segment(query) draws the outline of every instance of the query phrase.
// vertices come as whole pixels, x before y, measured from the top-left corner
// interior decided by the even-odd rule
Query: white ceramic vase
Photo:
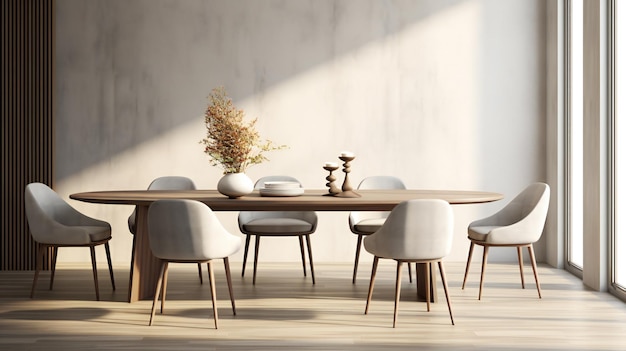
[[[227,173],[220,179],[217,185],[217,190],[222,194],[231,198],[237,198],[249,194],[253,191],[254,187],[252,180],[244,173]]]

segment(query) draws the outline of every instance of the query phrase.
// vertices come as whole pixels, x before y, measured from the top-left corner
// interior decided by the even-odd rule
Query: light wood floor
[[[0,272],[0,350],[359,350],[401,350],[418,348],[424,350],[626,350],[626,304],[610,295],[586,290],[578,279],[561,270],[540,266],[543,298],[538,299],[530,267],[526,271],[526,290],[520,288],[518,269],[515,265],[489,263],[482,302],[477,300],[479,264],[473,265],[466,290],[461,290],[463,263],[446,263],[456,326],[450,324],[442,288],[438,282],[439,300],[427,314],[425,303],[415,301],[415,284],[409,284],[405,269],[397,328],[392,329],[395,264],[381,260],[369,315],[363,315],[371,265],[363,263],[356,285],[351,284],[351,264],[316,264],[317,285],[313,286],[308,278],[303,278],[300,264],[260,264],[256,287],[251,284],[251,276],[240,278],[240,265],[233,262],[232,268],[237,306],[237,317],[232,316],[221,261],[216,266],[217,291],[220,329],[214,330],[208,282],[200,286],[195,265],[172,263],[165,314],[156,314],[153,327],[147,327],[151,302],[125,303],[128,269],[115,267],[117,291],[112,292],[105,264],[99,269],[101,301],[95,301],[90,266],[59,264],[54,290],[47,290],[49,272],[42,273],[35,299],[28,298],[33,272]]]

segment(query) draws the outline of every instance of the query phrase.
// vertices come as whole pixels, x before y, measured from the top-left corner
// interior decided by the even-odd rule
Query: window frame
[[[608,198],[609,202],[609,273],[610,275],[608,288],[609,292],[626,302],[626,286],[622,286],[616,283],[616,261],[617,253],[616,240],[617,228],[616,224],[617,218],[616,212],[617,206],[616,191],[617,178],[616,171],[617,167],[616,142],[617,138],[616,131],[617,105],[616,92],[616,53],[617,49],[616,45],[617,21],[616,0],[608,0],[608,27],[608,77],[607,81],[608,87],[608,111],[609,160],[608,164],[609,168],[609,194]]]
[[[565,37],[565,48],[564,52],[565,58],[565,72],[564,76],[565,82],[565,102],[564,106],[565,112],[564,114],[565,118],[564,124],[565,130],[564,140],[565,156],[564,162],[565,166],[564,174],[565,192],[565,199],[564,203],[566,208],[564,212],[565,216],[564,226],[565,230],[565,269],[576,276],[582,279],[583,272],[583,268],[571,262],[571,246],[572,210],[572,193],[571,189],[572,181],[571,159],[572,153],[572,139],[571,135],[572,127],[571,117],[572,113],[572,79],[571,75],[572,63],[572,30],[571,26],[572,22],[572,0],[567,0],[565,3],[564,15]]]

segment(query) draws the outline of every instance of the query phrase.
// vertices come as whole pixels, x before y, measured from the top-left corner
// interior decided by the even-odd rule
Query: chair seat
[[[89,234],[89,236],[92,242],[98,242],[104,240],[105,240],[111,237],[111,229],[110,227],[88,226],[84,226],[80,227],[85,229]]]
[[[475,226],[473,227],[469,227],[468,230],[468,237],[471,239],[479,241],[485,241],[487,237],[492,230],[501,227],[499,226]]]
[[[360,234],[365,235],[371,234],[377,231],[385,222],[386,218],[375,218],[373,219],[365,219],[361,221],[354,225],[354,229]]]
[[[51,245],[78,246],[87,245],[109,239],[111,238],[111,228],[107,226],[69,226],[67,232],[61,232],[57,234],[58,239],[53,242],[42,241],[41,243]]]
[[[259,218],[251,221],[243,225],[243,229],[247,232],[257,234],[284,235],[290,235],[308,233],[312,231],[313,227],[310,223],[303,220],[291,218]]]

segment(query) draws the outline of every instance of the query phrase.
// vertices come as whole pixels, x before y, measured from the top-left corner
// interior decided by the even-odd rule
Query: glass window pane
[[[570,95],[569,118],[569,145],[570,149],[569,160],[569,239],[568,261],[575,266],[582,269],[583,265],[583,201],[582,197],[583,173],[583,84],[583,0],[573,0],[569,2],[571,6],[570,29]]]
[[[626,48],[626,3],[622,1],[615,1],[615,62],[615,88],[614,145],[615,175],[614,173],[615,195],[615,211],[614,215],[615,221],[614,244],[614,261],[615,283],[622,287],[626,287],[626,139],[626,93]]]

